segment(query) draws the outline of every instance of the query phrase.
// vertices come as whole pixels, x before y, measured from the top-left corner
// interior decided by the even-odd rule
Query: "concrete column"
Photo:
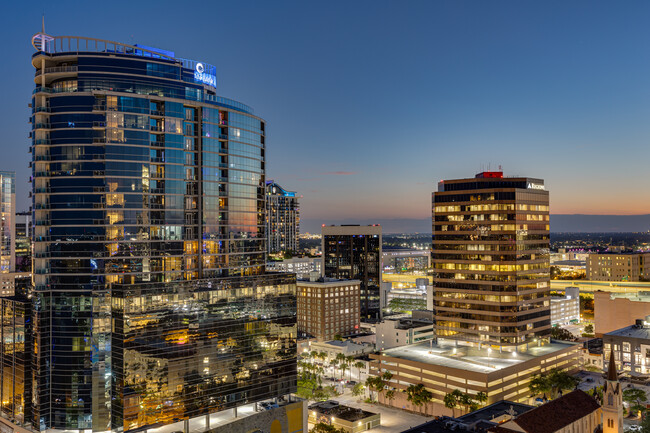
[[[233,414],[236,419],[238,415],[237,414],[237,407],[234,407],[233,410]]]
[[[190,430],[189,425],[189,418],[184,420],[183,429],[184,433],[189,433]]]
[[[209,430],[210,428],[210,414],[206,414],[205,418],[205,422],[206,430]]]

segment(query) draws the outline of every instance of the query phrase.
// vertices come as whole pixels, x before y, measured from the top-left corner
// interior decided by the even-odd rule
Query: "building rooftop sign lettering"
[[[207,65],[202,64],[204,63],[197,62],[195,67],[194,76],[194,81],[211,86],[216,88],[216,76],[213,72],[214,67]]]
[[[527,189],[534,189],[541,190],[545,190],[545,186],[543,185],[530,182],[528,182],[527,187]]]

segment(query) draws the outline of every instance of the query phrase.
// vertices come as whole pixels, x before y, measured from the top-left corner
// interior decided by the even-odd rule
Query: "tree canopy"
[[[533,396],[541,394],[549,394],[550,399],[556,398],[561,391],[575,389],[580,382],[580,380],[570,375],[565,371],[558,368],[554,368],[543,374],[537,374],[532,377],[528,387]]]
[[[313,428],[308,432],[311,433],[347,433],[347,432],[344,428],[339,429],[331,425],[324,423],[320,422],[320,423],[315,424]]]
[[[623,400],[629,404],[631,412],[643,414],[646,410],[645,403],[647,400],[646,392],[644,390],[636,388],[628,388],[623,391]]]
[[[407,395],[407,400],[414,405],[418,407],[425,405],[430,402],[433,398],[433,394],[425,388],[423,384],[421,383],[415,385],[411,385],[404,391]]]
[[[577,337],[574,335],[569,331],[563,328],[559,327],[553,327],[551,333],[551,338],[556,340],[569,341],[574,341]]]
[[[487,394],[481,391],[474,395],[462,392],[456,388],[454,391],[445,395],[443,399],[445,407],[454,410],[459,404],[465,406],[466,411],[473,411],[479,408],[480,404],[487,402],[488,398]]]

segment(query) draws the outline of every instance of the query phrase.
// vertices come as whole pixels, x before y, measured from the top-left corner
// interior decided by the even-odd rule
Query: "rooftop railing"
[[[159,52],[136,46],[101,39],[73,36],[60,36],[54,37],[40,33],[33,36],[32,41],[32,45],[40,52],[51,54],[90,52],[111,53],[136,55],[145,57],[172,60],[177,62],[177,59]]]

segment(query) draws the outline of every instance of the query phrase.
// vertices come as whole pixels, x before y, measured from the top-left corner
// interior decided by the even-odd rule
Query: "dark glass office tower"
[[[361,281],[360,312],[361,319],[377,319],[381,318],[380,297],[380,290],[382,267],[382,230],[380,225],[363,226],[355,225],[343,225],[339,226],[322,226],[322,272],[325,277],[341,279],[353,279]]]
[[[40,430],[134,430],[195,417],[292,392],[296,385],[296,317],[295,276],[289,274],[265,275],[265,123],[246,105],[216,95],[215,66],[174,56],[174,52],[83,37],[52,37],[43,33],[33,36],[35,87],[32,100],[32,161],[34,245],[33,330],[33,428]]]
[[[432,260],[436,273],[434,277],[434,303],[437,337],[445,339],[452,339],[473,344],[492,345],[511,350],[525,347],[529,343],[548,338],[550,334],[549,212],[549,193],[545,190],[543,180],[519,177],[505,178],[502,172],[482,172],[474,178],[441,181],[433,197],[433,249]]]

